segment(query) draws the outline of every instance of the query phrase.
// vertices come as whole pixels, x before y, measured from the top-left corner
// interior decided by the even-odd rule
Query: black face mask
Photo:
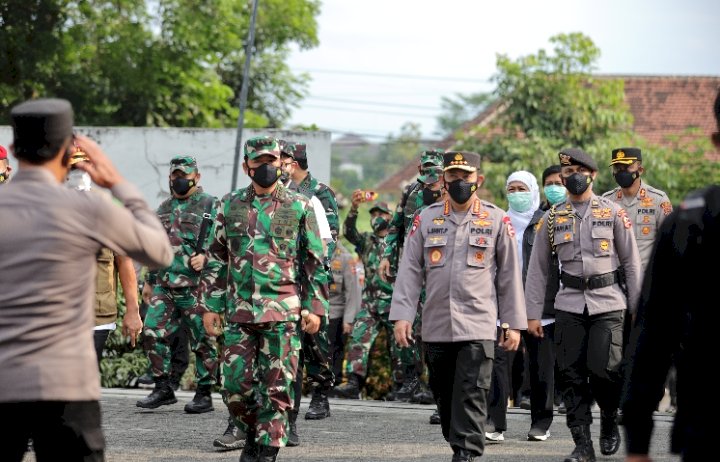
[[[250,176],[255,183],[264,188],[268,188],[278,181],[282,173],[280,168],[267,163],[250,170]]]
[[[178,196],[183,196],[187,194],[190,190],[190,189],[196,185],[195,179],[178,178],[170,180],[170,189]]]
[[[456,180],[446,184],[446,188],[450,196],[456,203],[463,204],[467,202],[478,188],[477,182],[467,182],[461,179]]]
[[[623,171],[619,171],[613,175],[617,184],[622,188],[628,188],[634,183],[636,179],[640,177],[640,173],[638,171],[632,172],[625,170],[621,170]]]
[[[439,190],[435,191],[428,188],[424,187],[422,191],[422,200],[424,205],[430,205],[436,202],[440,197],[443,191]]]
[[[576,195],[580,195],[586,191],[592,181],[592,177],[578,172],[576,172],[567,177],[563,177],[564,184],[570,194]]]

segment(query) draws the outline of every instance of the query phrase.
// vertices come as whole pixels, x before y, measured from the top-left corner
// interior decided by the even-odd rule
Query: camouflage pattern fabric
[[[202,277],[201,305],[216,313],[225,313],[226,323],[250,323],[255,324],[276,321],[299,321],[301,308],[322,317],[328,314],[327,274],[323,265],[323,248],[313,208],[308,199],[279,185],[272,195],[256,196],[252,186],[229,193],[223,198],[215,220],[213,240],[209,246],[208,261]],[[298,288],[301,284],[304,292],[302,300]]]
[[[223,375],[225,392],[222,396],[243,432],[254,426],[259,444],[281,447],[286,444],[287,410],[292,407],[291,384],[297,372],[300,343],[297,327],[301,309],[306,309],[322,318],[328,318],[327,274],[323,265],[323,248],[312,204],[304,196],[291,192],[279,183],[273,194],[258,196],[252,186],[229,193],[222,200],[215,222],[214,236],[209,249],[209,260],[204,272],[201,285],[201,305],[212,312],[224,314],[226,325],[224,336],[225,345]]]
[[[309,172],[306,177],[297,187],[297,192],[309,198],[316,196],[323,206],[325,210],[327,220],[331,231],[333,242],[328,243],[328,250],[327,255],[332,256],[334,252],[339,233],[339,215],[337,202],[334,193],[331,188],[315,179]]]
[[[202,310],[198,309],[196,288],[167,288],[155,284],[145,321],[144,348],[150,363],[150,371],[155,378],[169,377],[171,372],[171,349],[170,345],[171,337],[181,327],[181,323],[186,324],[190,337],[191,350],[195,353],[196,379],[198,385],[212,385],[216,383],[218,372],[218,348],[215,339],[206,335],[202,321]]]
[[[350,210],[344,224],[345,237],[353,244],[364,265],[365,277],[365,286],[363,290],[363,301],[361,310],[356,317],[348,344],[348,355],[346,369],[348,373],[355,373],[364,377],[367,373],[367,364],[370,350],[381,326],[385,327],[388,338],[393,338],[393,326],[388,319],[392,294],[392,285],[380,278],[377,271],[385,246],[385,240],[371,232],[363,233],[358,232],[356,224],[357,220],[357,213]],[[396,346],[395,342],[391,342],[391,362],[396,383],[402,381],[402,356],[407,356],[407,352],[403,352]]]
[[[157,214],[167,233],[174,253],[174,259],[169,267],[155,271],[148,272],[146,276],[146,282],[152,285],[157,284],[167,288],[198,287],[200,280],[200,272],[195,271],[190,265],[190,258],[195,251],[195,247],[203,218],[209,204],[211,217],[215,216],[219,203],[215,197],[203,192],[200,186],[197,191],[186,199],[170,198],[161,203],[157,210]],[[212,237],[212,229],[210,229],[203,248],[207,248]]]
[[[287,442],[286,426],[287,422],[287,412],[292,406],[291,391],[294,378],[297,370],[300,342],[295,322],[269,322],[262,324],[229,324],[224,330],[224,341],[227,346],[224,353],[223,372],[223,399],[234,418],[237,426],[246,433],[249,428],[256,428],[256,440],[258,444],[269,446],[284,447]]]
[[[397,272],[401,251],[407,233],[410,229],[415,212],[424,208],[421,191],[423,187],[422,183],[417,182],[409,184],[403,193],[403,196],[394,213],[389,225],[388,233],[385,238],[385,246],[382,258],[387,259],[390,263],[391,271],[394,275]]]
[[[187,199],[169,198],[158,207],[157,214],[167,233],[174,252],[174,259],[169,267],[146,274],[146,283],[153,285],[153,293],[146,317],[144,331],[144,344],[153,376],[158,378],[169,376],[171,366],[170,336],[180,327],[180,323],[186,324],[191,335],[191,349],[196,355],[196,378],[198,385],[210,385],[216,382],[218,362],[218,353],[215,341],[207,337],[202,324],[202,315],[197,303],[197,290],[200,280],[200,272],[195,271],[190,265],[190,257],[194,253],[204,214],[208,209],[212,217],[216,213],[218,202],[214,196],[204,193],[200,187]],[[204,247],[208,246],[212,232],[210,228]]]

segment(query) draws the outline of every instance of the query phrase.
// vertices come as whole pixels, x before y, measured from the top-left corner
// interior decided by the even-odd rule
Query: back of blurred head
[[[73,134],[73,124],[74,118],[71,104],[65,99],[36,99],[21,103],[12,108],[11,116],[14,139],[13,150],[16,157],[19,161],[35,165],[42,165],[54,159],[60,154],[65,154],[64,149],[68,147]],[[63,166],[67,167],[68,159],[63,157]]]

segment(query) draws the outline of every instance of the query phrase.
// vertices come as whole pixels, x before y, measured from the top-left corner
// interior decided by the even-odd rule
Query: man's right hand
[[[527,321],[528,325],[527,331],[535,337],[540,338],[544,338],[544,333],[542,325],[541,320],[535,319],[530,319]]]
[[[363,201],[363,191],[359,189],[357,189],[352,193],[351,200],[352,208],[356,210]]]
[[[409,321],[405,320],[396,320],[394,326],[394,336],[397,343],[400,347],[409,347],[411,343],[415,343],[412,334],[412,325]]]
[[[78,147],[87,154],[89,162],[81,162],[75,165],[77,168],[88,173],[95,184],[105,188],[111,188],[124,180],[118,171],[96,142],[85,136],[77,135],[75,141]]]
[[[209,336],[214,337],[218,336],[222,334],[222,323],[221,319],[220,314],[212,312],[203,313],[203,317],[202,319],[204,328],[206,332]]]
[[[149,306],[150,304],[150,300],[152,295],[153,289],[152,285],[148,283],[145,283],[142,290],[142,298],[145,304]]]
[[[383,258],[380,263],[378,267],[378,274],[382,281],[387,282],[390,274],[390,263],[388,259],[384,258]]]

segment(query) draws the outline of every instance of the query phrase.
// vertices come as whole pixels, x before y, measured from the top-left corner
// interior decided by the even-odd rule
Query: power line
[[[332,107],[328,106],[310,105],[304,105],[301,107],[308,108],[339,111],[343,112],[364,113],[398,116],[403,116],[413,118],[425,118],[436,119],[438,115],[433,115],[413,114],[393,112],[388,112],[367,110],[361,109]]]
[[[410,105],[398,103],[367,101],[357,100],[353,100],[338,98],[326,97],[309,95],[308,98],[326,101],[335,102],[348,103],[353,104],[372,105],[384,107],[394,107],[416,109],[425,109],[435,111],[441,111],[441,108],[426,106]]]
[[[483,82],[483,79],[474,79],[439,76],[427,76],[402,74],[378,73],[359,71],[336,70],[322,69],[297,69],[297,71],[333,74],[359,76],[363,76],[389,78],[393,78],[419,80],[448,81],[461,82],[478,83]]]

